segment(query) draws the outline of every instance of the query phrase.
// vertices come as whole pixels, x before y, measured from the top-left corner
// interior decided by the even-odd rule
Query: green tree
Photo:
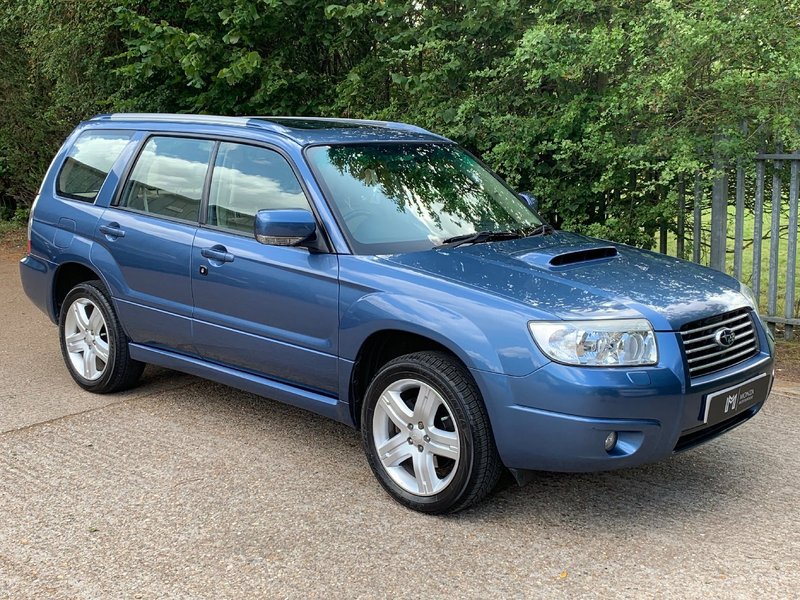
[[[325,15],[326,2],[310,0],[259,1],[215,0],[188,4],[130,1],[117,8],[118,24],[125,33],[127,50],[120,58],[124,63],[118,71],[134,85],[134,94],[117,96],[118,105],[126,109],[233,114],[317,114],[330,110],[336,95],[336,86],[369,50],[369,32],[346,32]]]
[[[715,149],[730,154],[751,150],[757,140],[753,132],[789,141],[797,140],[794,126],[800,115],[800,40],[797,23],[785,16],[800,14],[800,2],[701,0],[692,2],[581,0],[526,2],[515,0],[468,0],[461,2],[384,0],[330,5],[326,2],[230,0],[143,10],[130,5],[118,11],[127,42],[122,71],[135,87],[125,105],[159,109],[238,113],[322,114],[410,121],[453,137],[481,155],[514,184],[539,194],[546,212],[562,226],[648,246],[660,222],[675,210],[671,200],[680,177],[692,177],[697,168],[707,170],[714,135],[725,134],[727,147]],[[741,122],[751,123],[750,138],[740,135]]]
[[[469,145],[518,187],[529,188],[542,197],[545,210],[566,227],[648,246],[660,222],[673,211],[676,203],[662,201],[675,191],[679,177],[692,177],[697,168],[707,171],[715,134],[726,135],[727,146],[715,150],[730,154],[752,151],[760,135],[797,142],[796,125],[800,116],[800,36],[797,21],[785,17],[800,14],[799,2],[705,0],[692,2],[647,1],[625,2],[570,0],[556,2],[472,1],[460,3],[423,2],[371,3],[328,8],[331,15],[346,21],[371,8],[377,46],[340,86],[333,112],[409,120],[442,132]],[[741,122],[750,122],[750,137],[741,136]]]
[[[3,109],[0,113],[0,203],[10,214],[17,205],[24,206],[31,202],[47,167],[65,136],[80,120],[111,107],[111,97],[119,91],[122,82],[108,63],[108,59],[121,51],[119,31],[115,26],[111,0],[93,0],[85,2],[73,2],[69,0],[0,0],[0,105]]]
[[[161,2],[154,0],[0,0],[0,97],[6,109],[0,116],[0,198],[29,199],[59,141],[78,120],[104,110],[184,111],[229,114],[335,115],[408,121],[450,136],[480,155],[515,186],[536,192],[547,215],[561,226],[647,247],[660,223],[674,212],[676,183],[702,169],[708,175],[711,154],[730,156],[751,152],[763,137],[797,148],[800,87],[799,0],[635,0],[569,0],[551,1],[493,0],[375,0],[335,3],[317,0],[205,0]]]

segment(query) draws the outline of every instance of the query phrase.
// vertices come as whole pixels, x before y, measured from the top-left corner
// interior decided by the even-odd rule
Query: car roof
[[[354,119],[310,117],[258,116],[225,116],[157,113],[115,113],[98,115],[88,122],[120,125],[129,123],[139,128],[157,128],[166,124],[189,128],[193,125],[202,126],[245,127],[255,131],[268,132],[292,140],[301,146],[332,143],[396,141],[449,141],[448,139],[416,126],[397,122]]]

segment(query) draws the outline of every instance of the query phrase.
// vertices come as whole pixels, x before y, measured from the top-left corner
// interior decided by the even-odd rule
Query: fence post
[[[742,277],[742,262],[743,246],[744,224],[745,175],[742,156],[740,152],[736,162],[736,197],[735,220],[734,245],[734,275],[736,279],[741,281]],[[742,125],[742,132],[743,136],[747,136],[747,124],[745,121]]]
[[[714,167],[715,172],[712,189],[711,224],[711,242],[710,263],[711,267],[724,272],[726,268],[727,208],[728,179],[723,160],[715,148]],[[721,138],[715,137],[715,146]]]
[[[693,224],[693,245],[692,252],[693,256],[692,261],[699,264],[701,261],[701,226],[702,212],[701,208],[702,196],[702,190],[700,174],[699,171],[695,174],[694,189]]]
[[[784,315],[787,320],[784,330],[784,339],[793,340],[793,325],[787,321],[794,317],[795,288],[795,275],[797,260],[798,222],[798,172],[800,168],[800,161],[796,159],[791,161],[791,168],[789,198],[789,221],[787,263],[785,304]]]
[[[756,298],[760,299],[761,268],[763,237],[763,222],[765,171],[765,160],[757,158],[756,167],[755,198],[754,219],[754,229],[753,252],[752,275],[751,286]]]
[[[676,251],[678,258],[683,259],[685,258],[685,228],[686,190],[685,179],[682,174],[679,181],[678,198],[677,227],[676,246]]]
[[[781,191],[782,185],[781,174],[782,162],[779,158],[773,161],[771,209],[770,248],[769,276],[768,281],[768,315],[773,316],[777,314],[778,267],[779,255],[780,211]],[[776,153],[780,155],[783,151],[782,144],[777,144]],[[774,323],[770,326],[774,331]]]

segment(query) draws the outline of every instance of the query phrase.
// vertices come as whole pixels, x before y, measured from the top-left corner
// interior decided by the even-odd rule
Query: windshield
[[[452,144],[370,144],[318,146],[307,149],[307,156],[343,226],[354,252],[358,254],[384,254],[430,249],[456,236],[480,232],[513,232],[522,234],[542,224],[541,219],[499,179],[465,151]]]

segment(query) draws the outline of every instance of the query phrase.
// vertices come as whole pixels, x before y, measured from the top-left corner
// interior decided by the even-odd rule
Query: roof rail
[[[373,120],[365,119],[357,119],[329,117],[283,116],[267,116],[255,115],[247,118],[258,119],[263,123],[271,121],[277,123],[281,121],[315,121],[336,124],[369,126],[413,133],[419,133],[431,135],[437,135],[419,126],[398,122]]]
[[[195,114],[165,113],[107,113],[97,115],[89,120],[134,121],[167,122],[219,124],[243,126],[248,125],[249,117],[238,117]]]
[[[318,117],[282,116],[223,116],[199,114],[175,113],[107,113],[94,116],[90,121],[101,121],[187,123],[194,123],[243,127],[253,127],[290,137],[293,128],[292,121],[311,121],[330,124],[333,129],[338,124],[345,126],[364,126],[442,137],[423,128],[405,123],[374,120]]]

